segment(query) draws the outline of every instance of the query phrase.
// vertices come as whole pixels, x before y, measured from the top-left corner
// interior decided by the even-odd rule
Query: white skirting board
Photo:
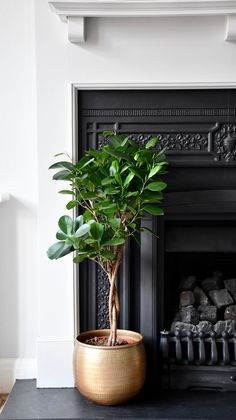
[[[37,377],[36,366],[36,359],[18,358],[0,358],[0,393],[9,393],[14,385],[16,379],[32,379]]]

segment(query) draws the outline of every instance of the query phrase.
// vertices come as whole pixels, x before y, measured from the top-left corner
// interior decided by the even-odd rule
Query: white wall
[[[57,152],[71,149],[71,83],[101,83],[148,82],[161,83],[170,82],[174,83],[211,82],[235,82],[236,74],[236,45],[223,41],[225,26],[223,17],[212,18],[142,19],[90,19],[86,20],[87,42],[83,45],[70,44],[67,40],[67,25],[60,22],[57,16],[50,11],[46,0],[36,0],[36,43],[37,65],[38,127],[39,172],[40,188],[39,193],[40,251],[41,255],[40,266],[40,298],[40,333],[38,359],[39,367],[38,386],[69,386],[73,384],[70,361],[73,344],[73,289],[71,267],[71,257],[56,263],[46,260],[45,250],[52,242],[56,229],[56,220],[64,209],[65,198],[55,195],[60,186],[49,182],[49,175],[46,168],[52,160],[52,155]]]
[[[73,348],[73,289],[71,255],[58,262],[47,261],[45,251],[54,240],[56,221],[64,210],[65,198],[55,193],[62,187],[58,183],[50,181],[51,175],[47,169],[55,153],[71,149],[71,83],[126,83],[146,83],[236,82],[236,44],[224,42],[224,17],[213,18],[113,19],[87,19],[87,42],[83,45],[72,45],[67,40],[67,28],[49,8],[47,0],[2,0],[0,4],[1,51],[1,116],[7,110],[3,120],[0,176],[1,188],[9,190],[15,198],[0,207],[4,236],[4,257],[1,262],[0,319],[1,357],[8,358],[12,357],[33,358],[36,332],[36,277],[37,257],[39,257],[38,306],[39,323],[37,332],[38,386],[73,386],[71,356]],[[37,94],[37,139],[39,194],[39,203],[37,207],[37,192],[35,140],[35,115],[34,100]],[[36,69],[36,92],[34,88],[33,26],[32,9],[35,2]],[[36,232],[36,223],[37,211],[39,216],[38,238]],[[40,247],[36,253],[37,238]]]
[[[7,191],[12,195],[8,202],[0,204],[0,230],[1,234],[0,243],[0,392],[7,392],[14,382],[15,377],[35,377],[35,368],[37,316],[36,303],[37,270],[37,176],[36,135],[35,61],[34,50],[33,2],[27,0],[0,0],[0,118],[1,122],[0,141],[0,191]]]

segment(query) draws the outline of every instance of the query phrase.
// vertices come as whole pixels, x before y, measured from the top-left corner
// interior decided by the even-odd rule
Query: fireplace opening
[[[184,308],[192,305],[196,309],[202,305],[204,311],[204,306],[213,306],[217,308],[212,311],[212,321],[224,320],[224,313],[227,306],[233,306],[236,302],[236,292],[234,296],[232,287],[236,278],[236,268],[235,264],[236,252],[236,221],[194,221],[170,221],[166,223],[165,236],[165,283],[164,306],[165,310],[164,321],[164,328],[169,330],[173,321],[181,321],[181,318],[177,316],[179,306]],[[211,316],[197,314],[197,320],[199,315],[199,320],[211,319]],[[220,293],[212,293],[212,290],[228,290]],[[221,296],[221,301],[217,302]],[[184,313],[182,317],[184,320]]]
[[[199,378],[207,380],[218,369],[233,368],[236,364],[236,275],[235,268],[236,246],[236,220],[172,220],[166,222],[165,237],[164,320],[164,329],[161,333],[161,345],[163,360],[165,367],[164,371],[168,378],[168,387],[186,388],[190,386],[199,386]],[[230,375],[231,381],[234,388],[234,375]],[[218,388],[224,388],[222,379]],[[192,368],[192,374],[190,378],[189,374]],[[201,368],[205,368],[204,374]],[[200,370],[195,369],[200,366]]]

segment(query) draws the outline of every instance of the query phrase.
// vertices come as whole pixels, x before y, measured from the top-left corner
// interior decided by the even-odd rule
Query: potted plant
[[[107,274],[110,283],[109,300],[109,315],[110,329],[90,331],[79,335],[76,341],[74,356],[75,383],[82,394],[93,401],[103,404],[118,404],[136,395],[142,387],[145,380],[146,362],[142,336],[135,332],[121,330],[117,329],[120,308],[116,284],[116,276],[121,263],[126,239],[133,236],[137,241],[141,230],[147,230],[153,233],[147,228],[140,228],[140,220],[145,217],[147,213],[157,216],[163,215],[163,211],[158,205],[163,199],[163,191],[166,187],[166,183],[161,181],[161,177],[165,172],[166,164],[164,150],[154,149],[159,138],[152,138],[143,145],[138,144],[127,135],[119,135],[114,132],[104,132],[103,135],[107,141],[99,150],[90,148],[78,162],[62,161],[53,164],[49,169],[60,169],[54,174],[53,179],[69,181],[70,189],[60,191],[60,193],[71,195],[71,199],[66,206],[68,210],[76,207],[82,213],[73,218],[65,214],[58,221],[59,229],[56,235],[58,241],[48,249],[47,254],[50,259],[57,259],[74,252],[74,263],[80,263],[86,259],[94,260]]]

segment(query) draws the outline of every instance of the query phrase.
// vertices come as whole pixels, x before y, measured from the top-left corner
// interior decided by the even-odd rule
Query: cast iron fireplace
[[[236,389],[236,336],[224,334],[219,337],[215,333],[182,336],[176,331],[170,332],[183,279],[194,275],[200,282],[216,272],[224,279],[236,278],[236,135],[236,91],[231,89],[205,90],[76,90],[78,133],[78,157],[89,147],[100,147],[104,140],[101,134],[103,130],[112,130],[131,135],[136,142],[145,143],[151,136],[158,135],[160,147],[166,147],[169,171],[165,178],[168,185],[164,204],[165,214],[163,218],[150,218],[144,223],[158,234],[159,240],[146,233],[142,234],[140,248],[132,240],[128,243],[118,281],[121,299],[120,327],[140,331],[145,338],[150,374],[150,383],[167,388],[186,388]],[[106,276],[93,263],[83,262],[80,266],[78,282],[79,308],[79,329],[108,328],[108,313],[107,309],[108,283]]]

